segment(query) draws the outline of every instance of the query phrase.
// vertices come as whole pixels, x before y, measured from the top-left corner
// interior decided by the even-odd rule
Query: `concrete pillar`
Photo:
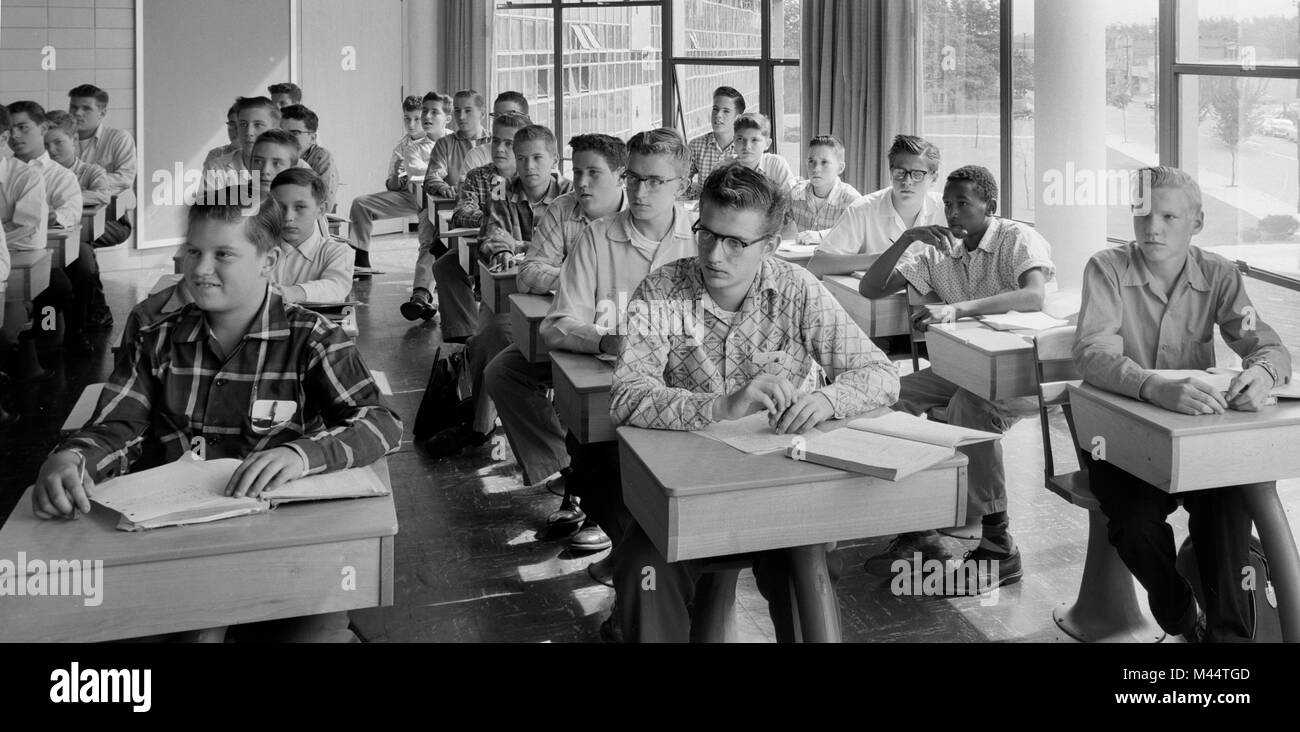
[[[1105,205],[1106,181],[1105,11],[1104,3],[1035,0],[1035,124],[1036,228],[1052,246],[1052,255],[1061,289],[1079,289],[1084,268],[1091,255],[1106,246],[1107,212]],[[1060,181],[1071,190],[1088,175],[1093,177],[1098,197],[1081,203],[1076,196],[1045,196],[1048,181]]]

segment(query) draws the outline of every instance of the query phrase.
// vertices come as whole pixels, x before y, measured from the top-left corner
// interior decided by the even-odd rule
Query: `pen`
[[[82,452],[78,451],[78,474],[80,483],[84,492],[86,490],[88,479],[85,462],[85,457]],[[80,510],[75,501],[74,497],[70,495],[68,496],[73,508],[73,519],[80,515]]]

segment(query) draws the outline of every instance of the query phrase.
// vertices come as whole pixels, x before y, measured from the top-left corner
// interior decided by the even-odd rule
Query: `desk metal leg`
[[[1247,507],[1258,531],[1268,563],[1277,598],[1283,639],[1287,643],[1300,643],[1300,557],[1274,483],[1243,486]]]
[[[827,570],[826,561],[827,544],[819,544],[788,549],[798,612],[798,624],[803,642],[816,643],[837,643],[841,641],[841,630],[837,598]]]

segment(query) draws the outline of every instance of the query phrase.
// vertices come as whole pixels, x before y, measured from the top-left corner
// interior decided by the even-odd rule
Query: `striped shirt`
[[[614,423],[655,429],[698,430],[713,422],[712,405],[717,397],[734,393],[771,367],[757,355],[782,353],[777,374],[796,385],[805,383],[815,363],[823,369],[833,383],[818,389],[833,406],[835,419],[894,404],[900,391],[896,368],[856,325],[832,295],[806,269],[767,256],[738,313],[724,312],[710,297],[703,283],[697,257],[679,260],[651,273],[632,296],[632,301],[650,303],[664,313],[675,309],[667,306],[678,302],[686,327],[672,327],[670,318],[631,317],[614,372],[610,409]]]
[[[466,157],[472,149],[488,143],[491,139],[490,134],[481,131],[479,136],[474,138],[466,138],[457,133],[445,135],[434,144],[424,184],[426,192],[436,196],[451,197],[455,195],[455,191],[470,170],[466,165]]]
[[[558,197],[571,191],[573,186],[569,179],[560,177],[557,173],[552,173],[549,188],[539,201],[531,203],[519,177],[513,177],[500,193],[491,197],[484,211],[484,217],[480,230],[478,251],[481,259],[488,262],[494,255],[507,251],[497,242],[487,240],[491,230],[501,230],[515,241],[514,253],[525,252],[529,249],[533,238],[535,223],[541,219],[549,207]]]
[[[0,219],[6,235],[7,247],[10,251],[41,250],[46,248],[49,204],[47,200],[45,179],[41,172],[12,157],[0,156]]]
[[[108,127],[101,123],[93,135],[89,138],[78,140],[78,158],[86,162],[98,165],[104,169],[108,176],[113,195],[130,202],[125,208],[134,208],[134,197],[133,190],[137,170],[136,145],[131,135],[123,130]]]
[[[79,159],[74,159],[69,169],[76,177],[79,185],[82,190],[83,206],[92,206],[109,203],[113,194],[107,173],[97,164],[85,162]]]
[[[252,326],[226,360],[214,353],[204,313],[192,303],[167,316],[155,313],[175,294],[170,288],[147,298],[135,309],[146,311],[136,320],[143,323],[130,341],[126,342],[89,425],[64,441],[58,449],[75,451],[85,456],[88,473],[97,482],[129,471],[176,460],[189,449],[192,437],[204,437],[208,458],[243,458],[252,453],[284,445],[303,458],[307,475],[369,464],[398,447],[403,427],[398,416],[383,404],[380,392],[353,342],[336,326],[309,310],[286,304],[270,290]],[[250,418],[257,402],[288,401],[294,405],[292,416],[282,423],[259,429]]]
[[[692,182],[683,198],[694,199],[699,197],[704,182],[712,171],[723,162],[735,158],[734,140],[725,147],[719,147],[713,132],[709,132],[692,140],[687,144],[690,155],[690,166],[688,178]]]
[[[498,185],[505,187],[505,177],[499,175],[494,164],[490,163],[471,170],[466,177],[457,195],[457,204],[451,218],[451,225],[455,228],[479,228],[483,221],[484,210],[491,197],[493,186]]]
[[[591,221],[583,210],[576,191],[557,198],[549,207],[541,220],[536,224],[531,246],[519,268],[516,281],[520,291],[538,294],[545,294],[557,288],[561,270],[568,256]],[[627,197],[622,193],[618,212],[627,209]]]
[[[851,205],[862,198],[859,192],[852,186],[838,179],[826,198],[818,198],[813,192],[811,181],[801,178],[794,185],[791,191],[791,212],[799,232],[809,231],[821,233],[832,228],[840,219]]]

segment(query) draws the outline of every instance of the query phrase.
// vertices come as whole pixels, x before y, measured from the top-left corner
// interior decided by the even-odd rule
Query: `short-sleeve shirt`
[[[1013,221],[994,217],[975,251],[959,246],[949,255],[927,245],[909,259],[898,266],[897,271],[923,295],[935,292],[945,303],[984,298],[1020,289],[1019,276],[1032,269],[1043,268],[1048,280],[1053,279],[1055,269],[1050,257],[1050,246],[1043,237],[1031,228]]]

